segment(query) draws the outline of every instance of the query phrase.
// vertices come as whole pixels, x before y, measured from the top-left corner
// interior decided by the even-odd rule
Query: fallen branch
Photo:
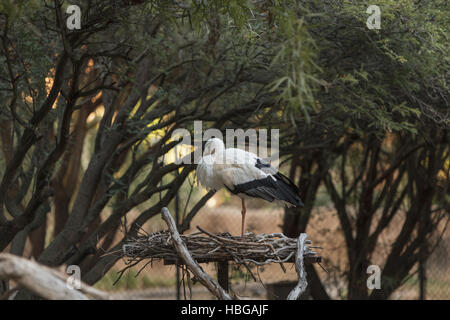
[[[199,282],[203,284],[211,293],[221,300],[232,300],[231,296],[211,277],[206,273],[203,270],[198,264],[192,257],[189,252],[185,244],[181,238],[178,232],[174,221],[168,209],[165,206],[162,210],[162,216],[167,224],[172,237],[172,242],[175,247],[178,254],[183,260],[188,269],[195,275]]]
[[[109,294],[96,289],[80,281],[80,288],[76,289],[72,286],[68,285],[69,276],[34,261],[10,254],[6,253],[0,253],[0,280],[13,280],[21,287],[25,288],[37,295],[45,299],[60,300],[89,300],[89,296],[95,299],[112,299]]]

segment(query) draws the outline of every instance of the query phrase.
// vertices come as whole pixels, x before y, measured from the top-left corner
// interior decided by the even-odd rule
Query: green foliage
[[[313,85],[320,83],[313,74],[321,70],[314,61],[315,57],[314,50],[315,49],[314,42],[311,36],[308,32],[303,18],[298,18],[292,13],[284,12],[283,19],[279,19],[280,23],[278,35],[284,38],[277,49],[278,53],[272,61],[272,66],[279,66],[284,69],[283,76],[272,83],[271,91],[282,90],[278,97],[291,108],[296,111],[301,110],[309,124],[309,116],[308,109],[315,109]]]
[[[419,5],[409,1],[393,1],[387,0],[376,3],[381,7],[381,30],[369,30],[365,25],[368,16],[366,12],[369,2],[340,1],[336,2],[313,2],[309,6],[310,18],[306,15],[305,23],[310,27],[314,26],[313,40],[318,49],[314,50],[317,56],[314,60],[317,64],[315,78],[319,78],[324,90],[313,92],[315,98],[328,114],[335,119],[327,119],[336,124],[340,122],[357,130],[370,130],[381,134],[386,131],[406,131],[417,133],[417,126],[423,115],[445,114],[446,110],[438,106],[430,107],[420,103],[427,91],[434,90],[445,96],[448,92],[445,74],[448,74],[449,63],[447,34],[443,31],[448,29],[448,22],[442,17],[446,6],[442,1],[438,7],[428,0]],[[315,82],[311,76],[306,83],[310,84]],[[305,72],[311,75],[310,69]]]

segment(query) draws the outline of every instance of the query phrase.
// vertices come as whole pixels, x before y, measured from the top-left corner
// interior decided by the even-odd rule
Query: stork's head
[[[218,138],[211,138],[206,142],[204,152],[203,151],[203,156],[221,154],[224,150],[224,144],[222,140]]]

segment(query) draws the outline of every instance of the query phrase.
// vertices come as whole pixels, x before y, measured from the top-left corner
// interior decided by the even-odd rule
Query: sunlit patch
[[[206,204],[207,207],[212,208],[216,207],[217,205],[217,200],[213,198],[212,198],[208,200]]]
[[[91,97],[91,102],[94,103],[102,96],[102,91],[99,91],[92,99]]]
[[[44,82],[45,80],[45,87],[47,95],[49,94],[53,86],[55,73],[56,72],[55,68],[51,68],[50,71],[50,72],[53,77],[45,77]],[[52,106],[53,109],[57,108],[56,107],[59,95],[58,96]]]
[[[95,69],[92,67],[94,66],[94,62],[92,58],[90,59],[89,60],[87,66],[85,69],[85,73],[88,74]]]
[[[33,97],[29,95],[25,95],[22,91],[22,99],[27,103],[32,103],[33,101]]]
[[[91,122],[96,120],[97,119],[101,119],[103,116],[105,111],[103,106],[97,108],[88,116],[87,121],[88,123],[92,123]]]

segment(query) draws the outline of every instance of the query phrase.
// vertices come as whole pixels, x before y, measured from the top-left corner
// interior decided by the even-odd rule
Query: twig
[[[238,245],[255,246],[263,246],[268,247],[272,249],[273,252],[275,250],[271,244],[263,243],[252,242],[244,241],[241,240],[241,241],[218,236],[219,235],[215,235],[205,230],[198,226],[197,225],[197,229],[213,238],[219,239],[219,240],[228,242],[233,243]]]

